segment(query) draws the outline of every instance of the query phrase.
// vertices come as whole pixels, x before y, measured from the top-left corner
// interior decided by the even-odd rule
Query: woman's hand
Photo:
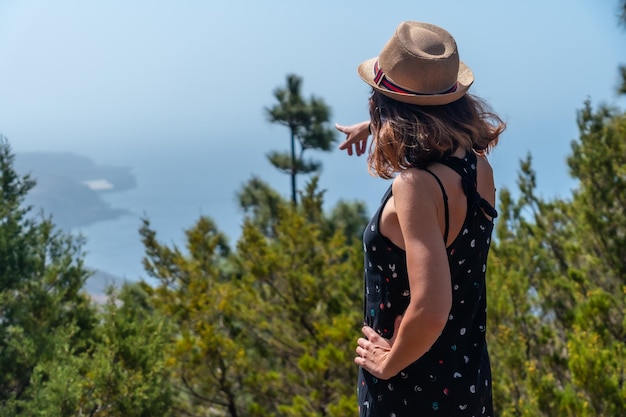
[[[395,321],[394,326],[394,333],[392,339],[387,339],[379,335],[375,330],[367,326],[362,327],[362,332],[365,337],[357,340],[358,345],[356,349],[357,356],[353,361],[374,376],[380,379],[385,380],[395,376],[400,370],[394,371],[387,362],[388,357],[398,332],[403,316],[398,316]]]
[[[358,157],[366,152],[367,142],[369,134],[369,121],[364,121],[349,126],[345,126],[337,124],[335,125],[336,129],[345,134],[346,134],[346,140],[338,146],[340,150],[347,150],[348,155],[353,155],[353,148]]]

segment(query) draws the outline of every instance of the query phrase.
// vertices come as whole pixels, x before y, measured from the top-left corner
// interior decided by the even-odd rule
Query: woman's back
[[[337,128],[349,136],[340,147],[358,155],[364,152],[368,137],[373,136],[368,156],[368,168],[372,174],[394,181],[364,233],[365,265],[365,298],[363,336],[357,340],[355,363],[359,366],[359,408],[362,416],[427,416],[492,415],[490,370],[485,338],[486,310],[485,270],[493,226],[495,193],[491,169],[483,155],[496,145],[506,125],[483,100],[467,93],[475,78],[471,69],[460,60],[455,39],[444,29],[428,22],[401,22],[378,56],[363,61],[358,67],[359,77],[373,88],[369,101],[369,122]]]
[[[436,184],[434,190],[440,198],[442,218],[441,235],[449,234],[446,249],[450,271],[450,285],[452,289],[452,305],[447,322],[441,334],[429,351],[393,378],[382,382],[362,369],[359,382],[359,403],[362,416],[411,415],[429,413],[433,415],[480,415],[491,412],[491,395],[489,363],[484,336],[486,320],[485,277],[486,264],[492,229],[492,218],[495,214],[491,204],[483,199],[475,187],[478,167],[486,172],[480,179],[483,190],[493,196],[491,173],[486,160],[478,161],[472,151],[465,158],[446,158],[428,169],[429,173],[422,180],[430,179]],[[364,235],[366,258],[365,323],[383,336],[391,339],[394,317],[403,314],[410,300],[410,288],[404,253],[403,242],[397,240],[398,225],[394,225],[393,195],[390,189]]]

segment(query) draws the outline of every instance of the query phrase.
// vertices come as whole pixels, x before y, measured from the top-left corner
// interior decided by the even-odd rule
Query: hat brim
[[[448,104],[457,100],[464,96],[474,80],[474,75],[470,68],[461,61],[459,61],[459,69],[457,79],[458,84],[456,90],[450,93],[436,94],[407,94],[395,92],[379,86],[374,80],[375,73],[374,66],[379,57],[375,57],[366,61],[359,65],[358,70],[359,75],[364,81],[382,94],[398,101],[411,104],[424,105],[443,105]]]

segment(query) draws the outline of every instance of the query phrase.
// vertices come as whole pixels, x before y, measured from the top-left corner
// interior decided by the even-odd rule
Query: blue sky
[[[58,1],[1,0],[0,5],[0,132],[7,136],[15,151],[30,150],[71,151],[92,157],[99,162],[131,164],[145,148],[179,149],[193,155],[209,146],[235,168],[241,151],[259,154],[257,171],[271,170],[262,157],[268,150],[286,147],[286,134],[280,127],[267,124],[262,109],[273,103],[272,90],[283,83],[288,72],[304,78],[304,93],[321,97],[333,108],[333,122],[350,123],[366,118],[368,87],[356,76],[356,65],[377,54],[401,20],[420,20],[442,25],[456,37],[462,59],[472,68],[477,78],[472,91],[488,100],[510,125],[491,159],[497,174],[497,185],[514,188],[519,159],[532,152],[542,194],[565,196],[572,185],[565,163],[570,141],[577,136],[575,117],[584,100],[622,104],[616,99],[617,65],[626,63],[626,30],[617,26],[617,1],[577,0],[532,0],[521,2],[498,0],[453,1],[265,1],[146,1]],[[325,160],[326,173],[338,179],[352,175],[366,176],[363,159],[345,157],[336,152]]]

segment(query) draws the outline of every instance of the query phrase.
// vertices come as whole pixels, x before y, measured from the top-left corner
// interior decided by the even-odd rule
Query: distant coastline
[[[125,191],[136,187],[137,183],[130,167],[106,166],[98,165],[88,157],[82,156],[67,152],[24,152],[16,154],[15,164],[17,172],[23,175],[27,174],[36,180],[36,185],[27,196],[26,203],[33,207],[36,214],[42,212],[46,216],[50,216],[58,227],[68,231],[75,228],[87,226],[100,221],[110,220],[130,213],[125,207],[111,207],[102,197],[101,193]]]
[[[32,214],[51,217],[56,226],[67,233],[102,221],[113,220],[132,213],[127,207],[113,207],[102,198],[103,193],[121,192],[135,188],[138,185],[130,167],[108,166],[98,165],[88,157],[82,156],[67,152],[23,152],[15,154],[15,169],[21,175],[28,175],[37,182],[26,198],[26,204],[32,207]],[[90,268],[92,274],[86,283],[85,289],[96,302],[105,302],[107,298],[106,291],[109,286],[119,287],[126,280],[102,270]]]

